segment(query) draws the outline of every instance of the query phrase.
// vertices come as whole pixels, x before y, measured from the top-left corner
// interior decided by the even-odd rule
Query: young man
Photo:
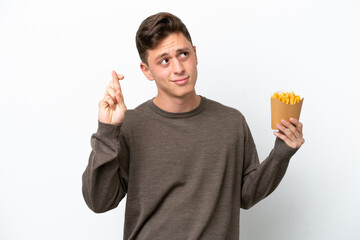
[[[278,185],[284,175],[291,157],[304,142],[301,123],[295,119],[278,126],[274,148],[266,159],[260,164],[254,142],[250,131],[243,115],[237,110],[196,94],[195,87],[197,76],[197,62],[196,49],[186,28],[180,19],[169,13],[159,13],[144,20],[137,31],[136,42],[142,63],[140,67],[146,77],[157,84],[158,93],[156,97],[145,102],[132,110],[127,110],[119,83],[124,77],[113,72],[113,78],[106,90],[104,98],[99,102],[98,131],[91,136],[92,149],[87,167],[83,175],[83,195],[89,208],[98,213],[107,211],[116,207],[127,193],[124,233],[124,239],[151,240],[200,240],[232,240],[239,239],[239,217],[240,207],[247,209],[269,195]]]

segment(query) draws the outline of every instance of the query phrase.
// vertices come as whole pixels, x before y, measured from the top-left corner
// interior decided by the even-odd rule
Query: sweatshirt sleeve
[[[88,164],[82,176],[82,192],[86,203],[90,209],[97,213],[105,212],[116,207],[126,194],[127,190],[128,178],[129,154],[129,150],[125,135],[122,130],[122,124],[118,125],[107,124],[98,121],[98,131],[91,136],[91,144],[92,150],[90,154]]]
[[[241,199],[241,208],[248,209],[266,197],[276,189],[285,174],[291,157],[295,154],[298,149],[294,149],[288,146],[284,141],[279,138],[276,138],[274,147],[266,159],[260,164],[255,144],[249,128],[246,122],[244,120],[244,134],[245,132],[244,147],[243,172],[242,180]]]

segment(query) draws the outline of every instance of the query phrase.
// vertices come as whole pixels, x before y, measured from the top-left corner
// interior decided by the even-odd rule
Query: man
[[[291,157],[304,142],[301,123],[295,119],[291,119],[291,123],[286,121],[279,125],[274,148],[266,159],[260,164],[253,138],[243,115],[237,110],[196,94],[197,64],[196,48],[192,43],[190,35],[182,21],[170,13],[159,13],[146,18],[139,27],[136,37],[136,44],[142,61],[140,67],[146,78],[156,83],[158,92],[156,97],[145,102],[132,110],[127,110],[119,81],[125,77],[112,72],[112,80],[106,90],[104,98],[99,101],[98,131],[92,135],[91,142],[92,149],[87,167],[83,175],[83,195],[88,206],[95,212],[100,213],[115,208],[127,193],[124,230],[124,239],[151,240],[232,240],[239,239],[239,217],[240,207],[247,209],[269,195],[277,186],[284,175]]]

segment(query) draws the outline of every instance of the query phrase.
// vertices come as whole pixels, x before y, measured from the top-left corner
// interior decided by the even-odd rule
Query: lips
[[[189,78],[189,77],[186,78],[174,80],[172,81],[176,84],[179,85],[183,85],[187,83]]]
[[[183,81],[188,79],[190,77],[185,78],[176,80],[171,80],[174,82]]]

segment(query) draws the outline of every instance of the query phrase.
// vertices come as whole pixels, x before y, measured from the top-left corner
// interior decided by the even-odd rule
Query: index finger
[[[118,74],[114,71],[112,71],[112,79],[113,77],[112,85],[116,93],[119,90],[121,90],[119,80],[121,80],[125,77],[122,75]]]

